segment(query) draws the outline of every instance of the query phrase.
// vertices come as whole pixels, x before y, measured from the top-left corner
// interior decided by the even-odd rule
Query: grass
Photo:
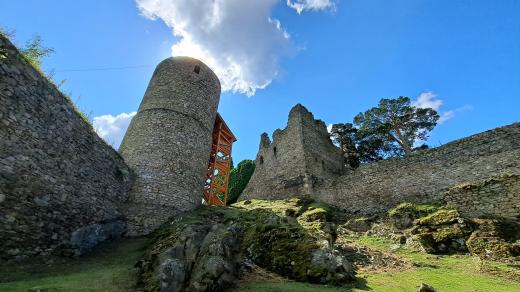
[[[357,276],[358,280],[349,286],[336,287],[303,283],[286,280],[282,276],[276,279],[264,278],[254,278],[240,283],[234,292],[307,292],[366,291],[416,291],[421,283],[426,283],[441,291],[520,291],[520,271],[518,263],[514,265],[484,260],[468,255],[437,256],[427,254],[407,245],[400,245],[389,239],[379,236],[355,233],[338,234],[337,243],[367,248],[396,257],[405,264],[398,266],[388,266],[372,269],[359,269]],[[31,259],[19,263],[0,266],[0,291],[77,291],[132,291],[136,277],[134,264],[141,258],[147,239],[132,239],[102,245],[86,257],[75,259],[67,259],[51,257],[43,259]],[[239,217],[241,221],[262,222],[256,218],[263,213],[253,212],[244,212],[244,210],[267,209],[280,216],[287,213],[288,208],[296,214],[302,214],[307,211],[313,212],[317,209],[327,209],[314,204],[311,208],[303,208],[296,199],[287,201],[267,202],[260,201],[249,204],[239,203],[226,209],[208,208],[199,210],[201,216],[188,216],[182,220],[186,225],[194,224],[202,220],[208,220],[208,216],[223,216],[225,220],[236,221]],[[313,226],[301,225],[308,230],[312,230]],[[311,224],[303,219],[299,224]]]
[[[370,272],[360,271],[358,275],[359,281],[351,287],[344,287],[340,288],[291,282],[281,283],[258,282],[246,284],[238,288],[236,292],[285,291],[310,291],[317,292],[350,291],[416,291],[421,283],[426,283],[434,287],[439,291],[512,291],[520,291],[520,279],[515,280],[509,277],[512,273],[518,276],[519,270],[506,264],[480,260],[479,258],[464,255],[450,256],[434,256],[408,248],[402,247],[396,249],[394,243],[379,237],[363,235],[352,239],[351,243],[391,253],[400,257],[406,261],[413,263],[409,269],[383,272]]]
[[[109,243],[102,245],[86,257],[74,259],[67,259],[55,257],[41,258],[25,260],[19,263],[0,266],[0,291],[12,292],[23,291],[63,291],[131,291],[134,283],[134,265],[140,258],[146,239],[128,239],[127,240]]]
[[[246,292],[322,292],[334,292],[345,291],[344,288],[331,287],[320,285],[315,285],[304,283],[293,282],[285,283],[277,283],[261,282],[259,283],[253,283],[244,287],[239,288],[237,291]]]

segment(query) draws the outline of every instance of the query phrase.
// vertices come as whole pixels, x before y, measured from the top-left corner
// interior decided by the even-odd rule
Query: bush
[[[242,160],[237,166],[237,167],[232,169],[230,175],[228,187],[229,187],[228,192],[228,197],[227,204],[232,204],[236,202],[243,191],[247,185],[255,169],[254,161],[250,160]]]

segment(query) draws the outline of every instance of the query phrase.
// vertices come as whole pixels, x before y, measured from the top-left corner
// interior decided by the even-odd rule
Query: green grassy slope
[[[358,272],[359,281],[350,287],[339,288],[291,282],[287,283],[276,283],[262,282],[246,284],[238,288],[236,292],[255,292],[266,291],[270,292],[287,291],[331,292],[342,291],[416,291],[421,283],[426,283],[441,291],[469,291],[490,292],[509,291],[513,292],[520,291],[520,269],[501,263],[483,261],[475,257],[462,255],[448,256],[435,256],[405,248],[395,249],[395,245],[384,239],[373,236],[364,235],[357,238],[350,238],[351,242],[356,245],[368,247],[385,252],[390,252],[406,261],[411,263],[411,266],[403,270],[375,271],[362,271]]]
[[[467,255],[438,256],[426,254],[409,245],[399,245],[387,238],[361,233],[339,233],[336,244],[372,251],[368,255],[386,255],[381,259],[391,261],[395,258],[400,264],[394,265],[388,264],[361,266],[357,275],[358,281],[346,287],[331,287],[294,282],[278,278],[270,282],[264,278],[251,278],[240,283],[235,292],[283,291],[291,292],[382,291],[416,291],[420,283],[426,283],[441,291],[520,291],[520,263],[510,264],[486,261]],[[0,264],[0,291],[133,291],[135,276],[134,264],[141,258],[147,244],[145,239],[128,239],[102,245],[86,256],[75,259],[67,259],[54,257],[29,259],[17,264]],[[245,214],[243,210],[266,209],[278,215],[291,214],[297,211],[296,200],[280,201],[254,201],[249,204],[240,203],[226,209],[225,214],[234,220],[238,220],[238,215]],[[319,217],[328,212],[328,206],[313,203],[298,219],[302,227],[319,236],[323,231],[316,222],[303,220],[307,218]],[[221,213],[223,209],[215,209]]]
[[[133,265],[139,260],[146,239],[131,239],[104,244],[87,256],[75,259],[66,259],[55,257],[32,259],[26,260],[20,263],[5,265],[0,265],[0,291],[12,292],[19,291],[102,291],[130,291],[134,283],[134,270]]]

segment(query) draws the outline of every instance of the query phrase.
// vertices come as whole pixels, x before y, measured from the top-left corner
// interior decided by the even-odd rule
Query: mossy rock
[[[344,224],[344,227],[350,230],[357,232],[365,232],[369,230],[370,230],[374,220],[373,218],[362,217],[360,218],[355,218],[351,219]]]
[[[482,258],[497,259],[501,259],[515,257],[520,257],[520,243],[519,239],[520,235],[520,222],[515,220],[503,219],[475,219],[476,223],[478,224],[478,229],[468,238],[467,245],[471,253]]]
[[[454,209],[441,209],[426,216],[417,219],[416,222],[418,225],[425,226],[436,226],[455,223],[459,220],[460,216],[459,212]]]
[[[300,218],[305,221],[310,222],[314,221],[325,222],[330,218],[330,215],[331,207],[327,205],[318,203],[314,203],[309,206],[308,207],[306,211],[301,214]]]
[[[449,254],[467,252],[467,248],[466,243],[467,239],[474,230],[474,223],[460,216],[457,210],[453,209],[447,209],[441,208],[432,213],[416,219],[414,223],[415,225],[410,233],[415,234],[414,238],[423,248],[426,252],[436,254]]]
[[[503,258],[507,258],[513,256],[513,247],[511,244],[504,241],[498,238],[482,236],[482,234],[477,231],[471,235],[467,242],[468,249],[472,254],[477,255],[482,258],[499,259]]]
[[[391,222],[396,228],[400,229],[404,229],[408,228],[412,226],[415,219],[425,216],[434,212],[439,208],[435,205],[425,204],[402,203],[390,210],[389,210],[388,214]]]
[[[431,232],[421,233],[414,236],[414,240],[418,241],[419,243],[427,253],[438,254],[449,254],[462,252],[466,252],[467,250],[465,239],[467,236],[460,228],[454,227],[445,228]]]
[[[202,291],[218,291],[227,289],[236,279],[237,272],[242,263],[252,261],[259,267],[297,281],[338,285],[353,281],[355,277],[354,269],[342,250],[330,248],[334,240],[335,224],[327,221],[333,208],[325,204],[299,200],[285,200],[273,201],[251,200],[251,203],[238,203],[228,207],[204,207],[165,224],[153,234],[152,239],[143,259],[138,263],[140,287],[147,291],[156,291],[161,287],[170,287],[172,291],[199,291],[197,287],[202,287]]]

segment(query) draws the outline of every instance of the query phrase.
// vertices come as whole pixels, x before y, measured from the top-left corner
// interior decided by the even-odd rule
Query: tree
[[[428,108],[419,108],[412,105],[408,97],[401,96],[396,99],[381,99],[377,107],[373,107],[363,113],[359,113],[354,119],[354,123],[358,129],[361,138],[371,141],[377,141],[383,152],[388,156],[402,156],[412,153],[415,141],[426,140],[430,131],[435,127],[439,118],[439,114],[434,109]]]
[[[254,161],[250,160],[243,160],[236,167],[231,170],[230,175],[228,186],[229,187],[228,192],[228,197],[227,204],[231,204],[236,202],[243,191],[246,187],[255,169]]]
[[[372,136],[364,134],[351,123],[347,123],[343,124],[333,124],[330,135],[334,143],[339,146],[343,153],[344,160],[344,164],[349,166],[352,168],[357,168],[362,163],[368,163],[373,161],[382,160],[387,152],[384,144],[382,140]]]
[[[341,123],[332,125],[330,135],[334,143],[338,145],[343,152],[344,162],[347,166],[348,165],[353,168],[357,168],[360,163],[360,154],[358,150],[359,139],[358,138],[358,130],[350,123]]]

